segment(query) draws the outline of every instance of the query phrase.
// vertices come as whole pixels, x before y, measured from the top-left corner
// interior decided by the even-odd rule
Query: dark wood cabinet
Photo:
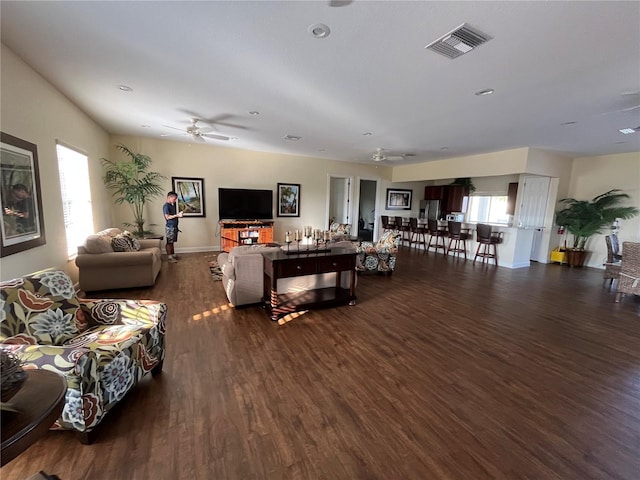
[[[517,195],[518,187],[518,182],[509,183],[508,188],[508,196],[506,213],[509,215],[515,215],[515,207]]]
[[[425,186],[425,195],[424,200],[443,200],[445,196],[445,192],[446,186],[442,185],[438,186]]]
[[[465,197],[468,196],[468,188],[463,185],[447,185],[447,190],[445,211],[448,213],[455,212],[462,212],[465,204]]]

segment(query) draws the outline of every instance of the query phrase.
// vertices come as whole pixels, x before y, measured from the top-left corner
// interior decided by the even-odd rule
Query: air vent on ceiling
[[[493,38],[488,35],[470,27],[465,22],[462,25],[429,44],[425,48],[445,56],[450,59],[454,59],[468,52]]]

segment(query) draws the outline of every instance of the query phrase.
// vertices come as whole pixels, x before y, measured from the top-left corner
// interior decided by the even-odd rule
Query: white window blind
[[[67,253],[69,257],[73,257],[77,252],[77,246],[82,245],[86,237],[93,233],[93,219],[88,167],[88,156],[62,145],[58,143],[57,150],[65,229],[66,235]]]

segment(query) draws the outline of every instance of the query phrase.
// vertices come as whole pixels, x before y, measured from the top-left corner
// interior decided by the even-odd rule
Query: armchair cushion
[[[81,311],[78,315],[80,305],[75,293],[73,284],[67,275],[58,271],[45,270],[25,277],[2,283],[0,301],[3,307],[0,328],[1,338],[20,336],[21,340],[31,344],[50,345],[61,345],[87,328]]]
[[[357,249],[358,256],[357,267],[358,271],[374,271],[392,273],[395,269],[396,258],[399,244],[401,240],[401,232],[393,229],[385,232],[376,244],[369,242],[361,242]]]
[[[0,340],[3,348],[9,349],[21,358],[26,368],[41,368],[56,372],[65,377],[67,384],[66,402],[61,416],[52,428],[90,432],[116,403],[141,379],[150,371],[159,371],[164,358],[164,337],[167,308],[164,303],[149,301],[99,299],[95,300],[77,299],[71,281],[62,271],[46,270],[0,284],[0,300],[2,304]],[[44,328],[41,320],[46,313],[59,310],[65,311],[64,322],[51,322],[56,328]]]

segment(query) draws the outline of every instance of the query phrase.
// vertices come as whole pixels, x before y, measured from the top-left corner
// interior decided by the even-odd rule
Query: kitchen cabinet
[[[447,186],[443,185],[438,186],[425,186],[425,195],[424,200],[443,200],[445,196],[445,190]]]
[[[518,182],[508,183],[508,194],[506,214],[511,215],[515,215],[515,209],[518,187]]]
[[[454,212],[465,212],[466,203],[465,199],[468,195],[468,187],[464,185],[447,185],[446,188],[446,197],[445,210],[447,213]]]

